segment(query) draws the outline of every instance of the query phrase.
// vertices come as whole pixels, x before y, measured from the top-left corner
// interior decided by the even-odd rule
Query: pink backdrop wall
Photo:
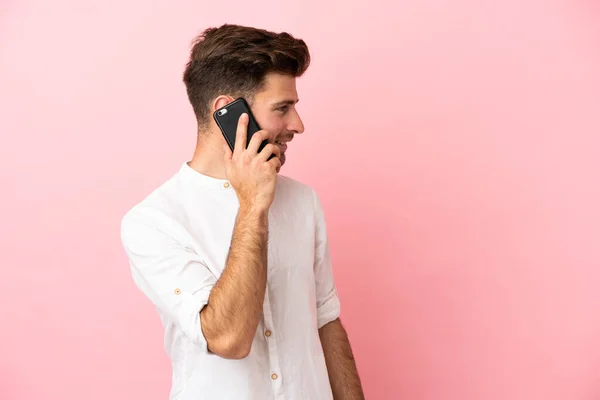
[[[170,176],[193,152],[195,123],[180,80],[191,38],[205,27],[231,22],[289,31],[307,40],[315,61],[299,85],[306,134],[292,145],[285,173],[315,186],[322,196],[330,228],[332,255],[346,322],[368,399],[452,400],[590,400],[600,397],[600,7],[592,1],[466,0],[336,2],[310,1],[145,2],[7,1],[0,6],[0,150],[1,203],[0,246],[0,399],[113,399],[167,399],[171,369],[162,347],[161,325],[150,304],[133,285],[119,239],[119,220],[129,207]]]

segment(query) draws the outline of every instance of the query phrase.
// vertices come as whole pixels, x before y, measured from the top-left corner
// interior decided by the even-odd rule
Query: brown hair
[[[216,28],[208,28],[194,40],[189,59],[183,77],[189,99],[201,129],[208,127],[211,116],[210,103],[219,95],[226,94],[236,97],[245,97],[250,103],[254,94],[261,89],[266,75],[271,72],[287,74],[298,77],[304,74],[310,63],[310,54],[304,41],[293,37],[287,33],[276,33],[261,29],[236,25],[226,24]]]

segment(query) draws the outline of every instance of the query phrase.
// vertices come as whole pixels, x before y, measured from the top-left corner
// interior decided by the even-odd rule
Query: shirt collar
[[[215,178],[200,173],[189,166],[187,162],[184,162],[180,170],[181,175],[186,179],[190,180],[196,185],[204,187],[215,190],[233,190],[228,180]]]

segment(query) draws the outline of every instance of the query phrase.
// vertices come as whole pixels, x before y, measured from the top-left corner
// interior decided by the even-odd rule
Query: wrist
[[[262,220],[267,218],[269,207],[260,206],[255,203],[240,203],[239,214],[254,219]]]

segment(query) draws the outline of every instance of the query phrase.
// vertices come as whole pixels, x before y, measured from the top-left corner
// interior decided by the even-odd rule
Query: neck
[[[207,176],[218,179],[227,179],[226,170],[224,160],[224,153],[222,149],[222,146],[224,142],[221,137],[216,135],[212,131],[199,132],[195,150],[192,159],[188,164],[191,168],[200,173]]]

